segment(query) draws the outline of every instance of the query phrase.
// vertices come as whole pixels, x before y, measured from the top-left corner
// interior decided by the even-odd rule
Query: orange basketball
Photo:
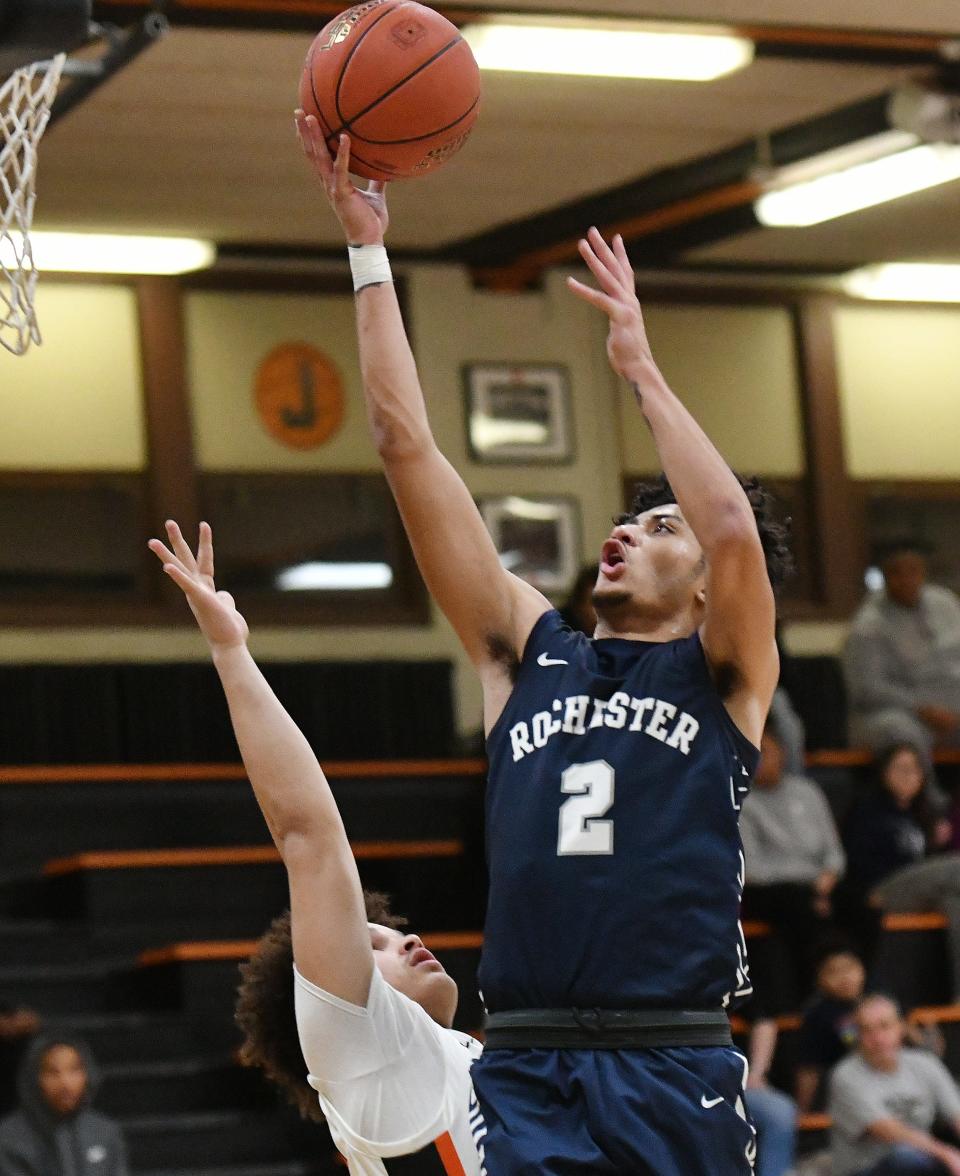
[[[332,154],[336,153],[340,133],[348,133],[351,140],[351,172],[370,179],[391,180],[420,176],[437,169],[464,144],[478,115],[480,95],[479,70],[471,50],[452,23],[435,11],[411,0],[371,0],[344,11],[324,28],[311,45],[302,74],[299,97],[302,110],[317,117]]]

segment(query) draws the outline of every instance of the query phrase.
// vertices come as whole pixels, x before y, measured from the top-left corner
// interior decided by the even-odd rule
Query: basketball
[[[371,0],[342,12],[321,31],[308,50],[298,96],[303,111],[316,116],[332,154],[336,154],[340,135],[347,132],[351,140],[351,171],[363,177],[385,181],[420,176],[436,170],[462,147],[477,119],[480,97],[479,70],[471,50],[454,25],[439,13],[412,0]]]

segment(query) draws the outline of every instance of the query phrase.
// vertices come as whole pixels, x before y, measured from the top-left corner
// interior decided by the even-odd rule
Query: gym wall
[[[550,273],[542,291],[510,295],[475,290],[457,267],[425,266],[406,270],[408,320],[437,441],[477,495],[500,493],[570,495],[580,502],[582,559],[592,559],[621,500],[624,476],[644,473],[654,466],[654,452],[635,405],[607,368],[603,319],[568,295],[561,272]],[[349,295],[187,292],[184,309],[195,454],[200,471],[377,471],[377,457],[366,435]],[[17,423],[0,441],[0,470],[139,470],[146,460],[135,302],[129,285],[61,283],[47,277],[41,284],[39,308],[46,343],[23,361],[4,360],[0,385],[6,419]],[[806,471],[802,387],[794,319],[786,306],[749,301],[733,305],[728,295],[721,303],[655,300],[646,309],[651,338],[664,371],[735,467],[799,484]],[[960,311],[839,305],[834,312],[839,390],[849,471],[854,478],[960,480],[960,457],[952,440],[960,433],[960,398],[955,394]],[[466,441],[462,365],[480,361],[557,363],[568,367],[573,397],[575,457],[565,465],[482,465],[471,459]],[[344,425],[328,444],[304,454],[285,448],[264,433],[253,411],[251,381],[257,362],[271,346],[292,338],[314,343],[335,360],[348,393]],[[446,623],[432,607],[426,625],[370,626],[255,626],[255,653],[269,659],[449,657],[456,665],[460,727],[466,732],[479,724],[480,696],[477,682]],[[191,626],[31,626],[28,605],[21,622],[0,631],[0,661],[189,660],[206,654]],[[844,632],[842,622],[813,618],[790,625],[789,640],[796,652],[834,651]]]

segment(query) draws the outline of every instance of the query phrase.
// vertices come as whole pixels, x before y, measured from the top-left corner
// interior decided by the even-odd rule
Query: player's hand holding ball
[[[369,180],[367,189],[358,189],[350,178],[350,142],[348,134],[341,135],[336,160],[332,159],[317,118],[299,109],[295,113],[297,131],[305,154],[344,230],[348,243],[355,245],[381,244],[389,222],[383,181]]]
[[[167,520],[166,531],[172,550],[157,539],[150,540],[148,546],[163,564],[164,571],[183,591],[201,630],[213,652],[245,645],[249,636],[247,623],[237,609],[231,595],[224,591],[217,591],[215,586],[212,535],[210,525],[202,521],[196,557],[184,539],[176,522]]]

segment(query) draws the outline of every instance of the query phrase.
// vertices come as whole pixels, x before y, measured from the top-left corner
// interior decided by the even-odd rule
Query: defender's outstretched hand
[[[165,525],[167,535],[172,551],[158,539],[150,539],[148,546],[163,564],[163,570],[183,591],[205,638],[212,649],[244,645],[249,637],[248,627],[229,593],[216,590],[214,582],[214,563],[211,527],[203,521],[200,525],[199,539],[196,557],[184,539],[177,523],[169,519]]]
[[[350,140],[348,135],[341,133],[336,158],[332,159],[326,142],[316,117],[298,109],[294,112],[297,132],[305,154],[344,230],[348,245],[381,244],[389,222],[383,181],[368,181],[367,189],[358,189],[349,176]]]
[[[610,362],[615,371],[630,382],[636,379],[638,365],[652,363],[652,355],[639,302],[635,290],[635,278],[621,236],[617,234],[609,245],[596,228],[590,228],[586,239],[579,240],[580,254],[597,280],[600,290],[588,286],[572,277],[567,278],[568,287],[579,297],[606,313],[609,319],[607,350]]]

